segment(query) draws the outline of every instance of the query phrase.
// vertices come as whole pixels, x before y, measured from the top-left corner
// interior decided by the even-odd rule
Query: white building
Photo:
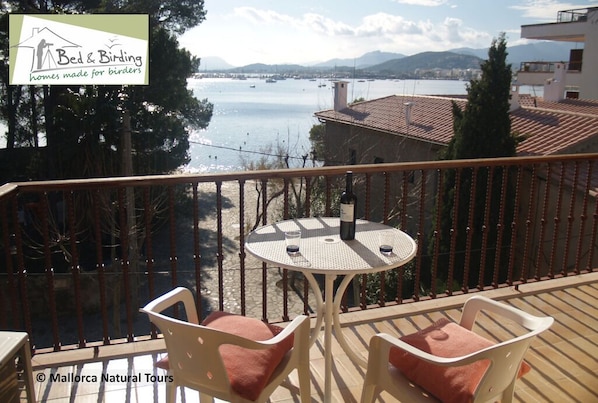
[[[521,26],[521,38],[571,42],[577,44],[572,46],[569,61],[549,62],[523,62],[517,77],[517,85],[544,85],[544,101],[557,101],[565,97],[598,100],[598,76],[596,72],[598,68],[598,7],[589,7],[589,8],[561,11],[558,14],[556,22]]]

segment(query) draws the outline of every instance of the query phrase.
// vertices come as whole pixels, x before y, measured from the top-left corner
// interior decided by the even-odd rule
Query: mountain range
[[[480,61],[487,58],[488,49],[458,48],[443,52],[424,52],[409,56],[398,53],[375,51],[369,52],[357,58],[345,59],[337,58],[323,62],[306,65],[290,64],[280,64],[274,65],[259,63],[242,66],[232,66],[221,58],[213,56],[201,58],[200,71],[226,71],[234,73],[248,72],[265,74],[272,73],[281,73],[289,71],[302,72],[318,70],[341,68],[364,70],[375,72],[390,71],[394,72],[411,71],[417,68],[423,69],[438,68],[474,68],[479,65]],[[522,61],[569,61],[569,52],[572,47],[570,43],[553,42],[549,41],[508,47],[507,63],[511,64],[514,70],[518,68]]]

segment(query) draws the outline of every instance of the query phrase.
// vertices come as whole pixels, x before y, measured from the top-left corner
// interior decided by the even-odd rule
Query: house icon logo
[[[149,76],[148,57],[149,19],[147,15],[128,15],[124,14],[104,15],[9,15],[9,84],[78,85],[118,85],[129,84],[147,85]]]
[[[46,71],[58,68],[52,49],[80,48],[81,46],[58,35],[47,27],[41,28],[33,28],[31,36],[15,46],[15,47],[32,49],[32,57],[31,72],[42,71]]]

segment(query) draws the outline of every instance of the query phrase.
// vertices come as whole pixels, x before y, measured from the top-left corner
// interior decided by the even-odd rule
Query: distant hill
[[[225,71],[233,73],[286,74],[321,73],[336,70],[350,71],[359,70],[376,74],[384,72],[390,72],[396,74],[407,72],[412,72],[416,69],[451,68],[478,68],[481,61],[487,59],[488,49],[459,48],[444,52],[424,52],[410,56],[396,53],[377,51],[369,52],[357,58],[351,59],[333,59],[320,63],[307,66],[294,64],[278,64],[274,65],[259,63],[238,67],[232,66],[219,57],[201,57],[200,71]],[[518,69],[521,62],[526,61],[567,61],[569,57],[569,51],[576,46],[569,43],[547,41],[509,47],[507,49],[508,54],[507,62],[512,64],[513,69]]]
[[[511,47],[507,47],[507,63],[510,63],[514,69],[518,69],[521,63],[525,61],[568,61],[570,49],[576,48],[574,44],[568,43],[548,41],[536,42],[524,45],[519,45]],[[450,50],[451,52],[476,56],[482,59],[487,59],[488,55],[488,49],[459,48]]]
[[[214,56],[208,56],[206,57],[201,57],[199,71],[214,70],[226,70],[236,67],[226,62],[224,59]]]
[[[479,69],[482,59],[476,56],[456,53],[452,52],[423,52],[418,54],[388,61],[368,68],[368,71],[376,73],[399,74],[411,73],[417,69],[422,69],[426,70],[439,68],[440,69]]]
[[[320,63],[312,65],[312,67],[328,67],[343,66],[354,67],[357,69],[364,69],[368,67],[380,64],[390,60],[398,59],[406,56],[400,53],[396,53],[377,51],[373,51],[365,54],[358,58],[350,59],[333,59]]]

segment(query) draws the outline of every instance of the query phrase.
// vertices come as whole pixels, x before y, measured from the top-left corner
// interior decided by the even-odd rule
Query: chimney
[[[566,72],[564,63],[555,63],[555,69],[554,73],[553,78],[547,79],[544,88],[543,95],[544,101],[553,102],[558,102],[564,98],[565,88]]]
[[[347,93],[348,81],[335,81],[334,84],[334,110],[337,111],[347,108]]]
[[[509,112],[513,111],[520,108],[519,95],[519,85],[514,83],[511,87],[510,98],[509,104],[510,102]]]
[[[404,103],[405,109],[405,122],[406,126],[409,126],[411,123],[411,116],[412,108],[414,105],[414,103],[412,102],[406,102]]]

